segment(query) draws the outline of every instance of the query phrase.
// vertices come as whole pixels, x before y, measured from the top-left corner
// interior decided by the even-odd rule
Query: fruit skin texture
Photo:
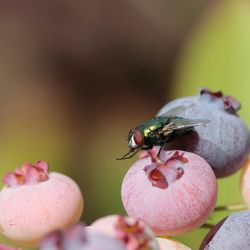
[[[104,235],[95,233],[93,233],[88,235],[88,244],[85,244],[87,245],[80,248],[76,249],[73,250],[100,250],[98,249],[105,250],[126,250],[126,249],[122,243],[118,240],[114,238]],[[71,247],[69,247],[64,250],[72,250],[73,248]]]
[[[201,245],[200,250],[217,250],[221,249],[232,250],[243,250],[250,249],[250,211],[243,211],[232,214],[217,224],[214,229],[211,230],[206,237]]]
[[[99,219],[93,222],[87,229],[91,232],[95,232],[104,234],[121,240],[125,239],[126,250],[144,250],[145,248],[148,250],[159,250],[159,248],[153,232],[144,222],[135,219],[131,217],[124,216],[118,215],[110,215]],[[143,246],[143,241],[147,244]],[[126,228],[123,231],[122,228]],[[127,232],[125,231],[127,227]],[[120,229],[119,231],[118,226]]]
[[[162,188],[157,186],[149,180],[145,173],[145,167],[153,163],[151,157],[144,157],[135,162],[128,171],[123,181],[121,193],[124,206],[129,216],[140,219],[149,225],[157,235],[170,236],[174,236],[182,234],[200,227],[204,223],[215,207],[217,199],[217,180],[209,164],[203,159],[197,155],[188,152],[178,151],[187,161],[183,164],[177,159],[171,159],[165,166],[161,166],[157,169],[164,175],[168,182],[168,186]],[[178,180],[177,175],[174,169],[179,166],[183,167],[184,173]],[[177,151],[161,151],[161,159],[168,155]]]
[[[88,240],[85,244],[77,247],[76,248],[74,244],[69,244],[66,248],[65,246],[64,250],[107,250],[126,250],[126,249],[123,244],[119,241],[111,237],[109,237],[105,235],[99,234],[95,234],[93,233],[88,235]],[[50,249],[43,249],[46,250],[52,250]],[[57,249],[60,250],[60,249],[61,248]]]
[[[171,239],[161,238],[156,238],[160,248],[160,250],[190,250],[192,249],[188,247],[177,241]]]
[[[177,99],[168,103],[158,112],[157,116],[163,115],[166,112],[177,106],[181,106],[190,107],[177,115],[179,116],[191,119],[205,119],[210,121],[207,125],[194,127],[196,132],[191,135],[182,137],[166,145],[166,149],[178,149],[192,152],[199,155],[207,161],[212,167],[217,177],[226,177],[236,172],[242,167],[250,152],[250,135],[248,127],[242,119],[236,115],[236,112],[239,107],[235,110],[230,109],[228,110],[225,109],[225,100],[226,96],[215,97],[210,93],[205,93],[194,96]]]
[[[48,180],[35,184],[15,186],[16,187],[4,187],[0,193],[0,232],[7,238],[21,246],[28,247],[38,246],[41,239],[44,235],[56,229],[67,227],[77,222],[82,214],[83,208],[83,198],[80,189],[74,181],[65,175],[57,173],[50,173]]]
[[[40,250],[125,250],[123,243],[111,237],[93,232],[86,232],[83,223],[78,224],[73,226],[65,230],[58,230],[51,233],[45,236],[41,242]]]

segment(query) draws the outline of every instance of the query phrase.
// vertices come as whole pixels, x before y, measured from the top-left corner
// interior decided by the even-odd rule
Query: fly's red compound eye
[[[144,141],[144,137],[143,133],[139,132],[141,131],[136,131],[134,134],[134,140],[137,146],[142,146]]]

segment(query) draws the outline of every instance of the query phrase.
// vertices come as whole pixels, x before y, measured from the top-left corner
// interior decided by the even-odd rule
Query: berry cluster
[[[176,236],[196,229],[202,226],[214,210],[217,200],[217,178],[225,177],[231,175],[240,169],[245,163],[246,165],[242,179],[242,194],[246,204],[250,208],[250,160],[247,161],[250,150],[250,134],[247,126],[237,114],[241,104],[234,98],[230,96],[226,96],[221,92],[213,92],[203,88],[197,96],[178,99],[167,104],[158,112],[157,116],[163,116],[172,110],[176,109],[180,106],[185,107],[178,116],[190,119],[199,119],[210,120],[206,125],[194,127],[194,131],[184,134],[164,145],[160,152],[161,157],[157,158],[159,149],[155,147],[151,150],[141,153],[140,158],[127,172],[122,185],[122,201],[128,214],[147,223],[158,236]],[[236,213],[230,216],[213,229],[201,245],[201,249],[250,249],[250,232],[249,228],[250,222],[250,211]],[[234,229],[229,230],[229,222]],[[238,228],[232,225],[239,223]],[[224,241],[228,241],[225,247]]]
[[[122,201],[129,216],[113,215],[100,218],[87,227],[78,221],[82,214],[84,205],[83,196],[77,184],[67,176],[57,173],[49,173],[49,168],[47,162],[39,161],[34,164],[27,163],[13,172],[6,174],[3,179],[5,186],[0,193],[0,233],[10,240],[19,247],[38,247],[42,250],[157,250],[191,249],[168,237],[176,236],[200,228],[212,213],[216,206],[218,191],[217,178],[224,177],[231,175],[243,167],[243,173],[241,181],[242,196],[248,208],[250,205],[250,161],[248,157],[250,150],[250,134],[247,126],[237,114],[241,104],[233,97],[224,95],[220,92],[212,92],[203,88],[197,96],[178,99],[167,104],[159,111],[158,116],[165,114],[170,110],[177,110],[179,105],[185,107],[178,116],[189,119],[208,120],[207,124],[190,129],[162,147],[156,146],[146,151],[142,151],[138,160],[129,169],[123,181],[121,191]],[[237,249],[250,249],[250,211],[243,211],[232,214],[214,226],[201,244],[200,249],[212,250],[225,249],[230,250]],[[131,148],[144,142],[136,136],[131,138]],[[21,248],[11,247],[0,244],[0,250],[21,250]]]

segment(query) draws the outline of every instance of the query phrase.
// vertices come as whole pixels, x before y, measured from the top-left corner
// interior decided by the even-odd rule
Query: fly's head
[[[136,129],[132,129],[129,131],[128,140],[129,151],[132,152],[136,149],[137,149],[141,148],[144,144],[144,134],[140,131]]]
[[[128,153],[127,153],[123,156],[122,157],[117,159],[118,160],[122,160],[132,158],[141,148],[144,144],[144,134],[140,131],[137,129],[132,129],[129,131],[128,140],[128,149],[129,147]]]

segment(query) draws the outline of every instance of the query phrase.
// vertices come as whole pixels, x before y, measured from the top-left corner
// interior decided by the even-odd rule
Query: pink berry
[[[250,208],[250,157],[246,162],[243,168],[243,172],[241,180],[241,190],[243,198],[248,208]]]
[[[119,215],[111,215],[99,219],[94,222],[88,229],[95,232],[102,233],[109,236],[114,237],[122,241],[125,245],[127,250],[145,250],[143,249],[152,250],[159,250],[158,245],[154,237],[154,234],[150,228],[143,222],[139,220],[135,219],[131,217],[127,217]]]
[[[6,174],[4,178],[5,187],[0,191],[0,232],[6,237],[22,246],[37,246],[44,235],[56,229],[67,227],[77,222],[82,214],[83,206],[83,198],[80,189],[74,181],[65,175],[57,173],[52,173],[48,174],[48,167],[47,163],[43,161],[39,161],[34,165],[27,163],[13,173]]]
[[[171,239],[161,238],[156,238],[160,248],[160,250],[191,250],[190,248],[177,241]]]
[[[89,232],[86,233],[83,224],[79,224],[65,230],[60,230],[53,232],[49,234],[43,239],[41,243],[40,250],[125,250],[123,243],[111,237],[97,233]]]
[[[156,157],[156,152],[154,150],[149,151],[130,168],[125,177],[122,186],[122,200],[125,208],[128,214],[133,217],[144,221],[159,235],[175,236],[195,229],[199,227],[203,224],[214,209],[217,199],[217,181],[212,169],[206,161],[197,155],[188,152],[180,151],[161,151],[161,163]]]

